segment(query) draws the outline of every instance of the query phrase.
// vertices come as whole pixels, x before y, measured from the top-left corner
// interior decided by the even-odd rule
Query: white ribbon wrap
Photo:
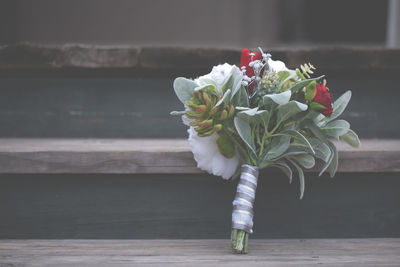
[[[254,231],[252,230],[253,224],[253,215],[254,217],[253,207],[257,185],[259,171],[258,167],[245,164],[242,167],[240,179],[237,187],[237,191],[233,202],[232,221],[232,228],[247,231],[245,232],[251,233]]]

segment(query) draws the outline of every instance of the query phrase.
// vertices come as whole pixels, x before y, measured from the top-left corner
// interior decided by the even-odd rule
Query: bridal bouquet
[[[198,167],[203,170],[226,179],[240,177],[235,198],[233,202],[231,244],[234,253],[248,253],[248,237],[252,232],[254,214],[253,209],[258,178],[260,169],[271,167],[279,168],[288,176],[291,183],[294,170],[298,174],[300,189],[300,198],[302,198],[305,186],[303,168],[309,169],[315,166],[315,159],[319,159],[323,164],[319,174],[327,171],[333,178],[338,166],[338,152],[331,138],[340,138],[352,146],[358,147],[360,142],[355,132],[351,130],[348,122],[338,118],[346,107],[351,97],[351,91],[346,92],[333,102],[324,76],[312,77],[315,67],[310,64],[305,64],[294,70],[287,68],[283,62],[271,59],[271,55],[263,52],[259,47],[259,52],[250,52],[247,48],[242,51],[240,68],[234,65],[224,64],[213,67],[211,73],[194,79],[176,78],[173,85],[175,93],[184,106],[185,111],[173,111],[171,115],[182,115],[183,123],[188,126],[189,143]]]

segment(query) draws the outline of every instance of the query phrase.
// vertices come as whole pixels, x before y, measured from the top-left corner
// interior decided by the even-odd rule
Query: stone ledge
[[[5,138],[0,140],[0,173],[122,173],[135,173],[139,174],[150,173],[160,174],[165,173],[203,173],[197,167],[187,141],[182,139],[47,139],[23,138],[11,139]],[[400,140],[374,140],[362,140],[362,148],[354,149],[343,143],[338,143],[339,155],[339,172],[400,172]]]
[[[103,69],[118,69],[133,70],[138,73],[142,70],[152,70],[173,71],[177,73],[195,71],[207,71],[214,65],[226,62],[239,65],[240,55],[240,50],[236,49],[198,48],[163,47],[139,47],[127,45],[96,45],[80,44],[46,45],[27,43],[19,43],[21,44],[0,46],[0,70],[39,70],[82,69],[96,70]],[[350,71],[400,71],[400,49],[391,49],[383,47],[357,46],[317,46],[313,47],[287,47],[273,48],[269,50],[275,59],[284,60],[290,68],[306,62],[311,62],[321,70],[326,71],[337,71],[341,72]]]

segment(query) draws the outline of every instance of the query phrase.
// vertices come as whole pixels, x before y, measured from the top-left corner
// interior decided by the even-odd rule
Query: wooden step
[[[201,173],[202,171],[197,168],[187,140],[183,139],[57,139],[17,138],[2,138],[0,142],[0,173],[122,173],[135,173],[139,174],[150,173],[156,174],[169,173]],[[359,149],[355,149],[341,142],[337,143],[339,150],[339,172],[400,172],[400,140],[364,139]]]
[[[231,267],[240,266],[312,266],[316,265],[331,266],[400,266],[400,238],[385,238],[383,239],[267,239],[249,240],[249,255],[233,255],[230,250],[230,240],[4,240],[0,241],[0,266],[6,266],[145,266],[227,266]]]

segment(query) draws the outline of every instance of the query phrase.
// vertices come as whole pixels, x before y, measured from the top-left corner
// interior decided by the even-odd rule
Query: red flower
[[[331,115],[333,111],[332,106],[331,96],[327,88],[327,87],[320,83],[316,83],[315,89],[314,89],[312,101],[311,106],[312,108],[316,109],[326,116],[330,116]],[[312,105],[314,104],[312,103],[318,103],[316,104]]]
[[[261,60],[262,59],[262,55],[261,54],[257,52],[253,52],[254,55],[252,60],[250,54],[251,52],[246,48],[245,47],[242,51],[241,56],[240,68],[244,67],[242,66],[246,67],[246,72],[245,74],[250,78],[254,76],[254,69],[251,67],[249,67],[249,63],[252,61],[257,60]],[[252,83],[247,89],[248,94],[251,95],[253,92],[254,87],[254,83]]]

